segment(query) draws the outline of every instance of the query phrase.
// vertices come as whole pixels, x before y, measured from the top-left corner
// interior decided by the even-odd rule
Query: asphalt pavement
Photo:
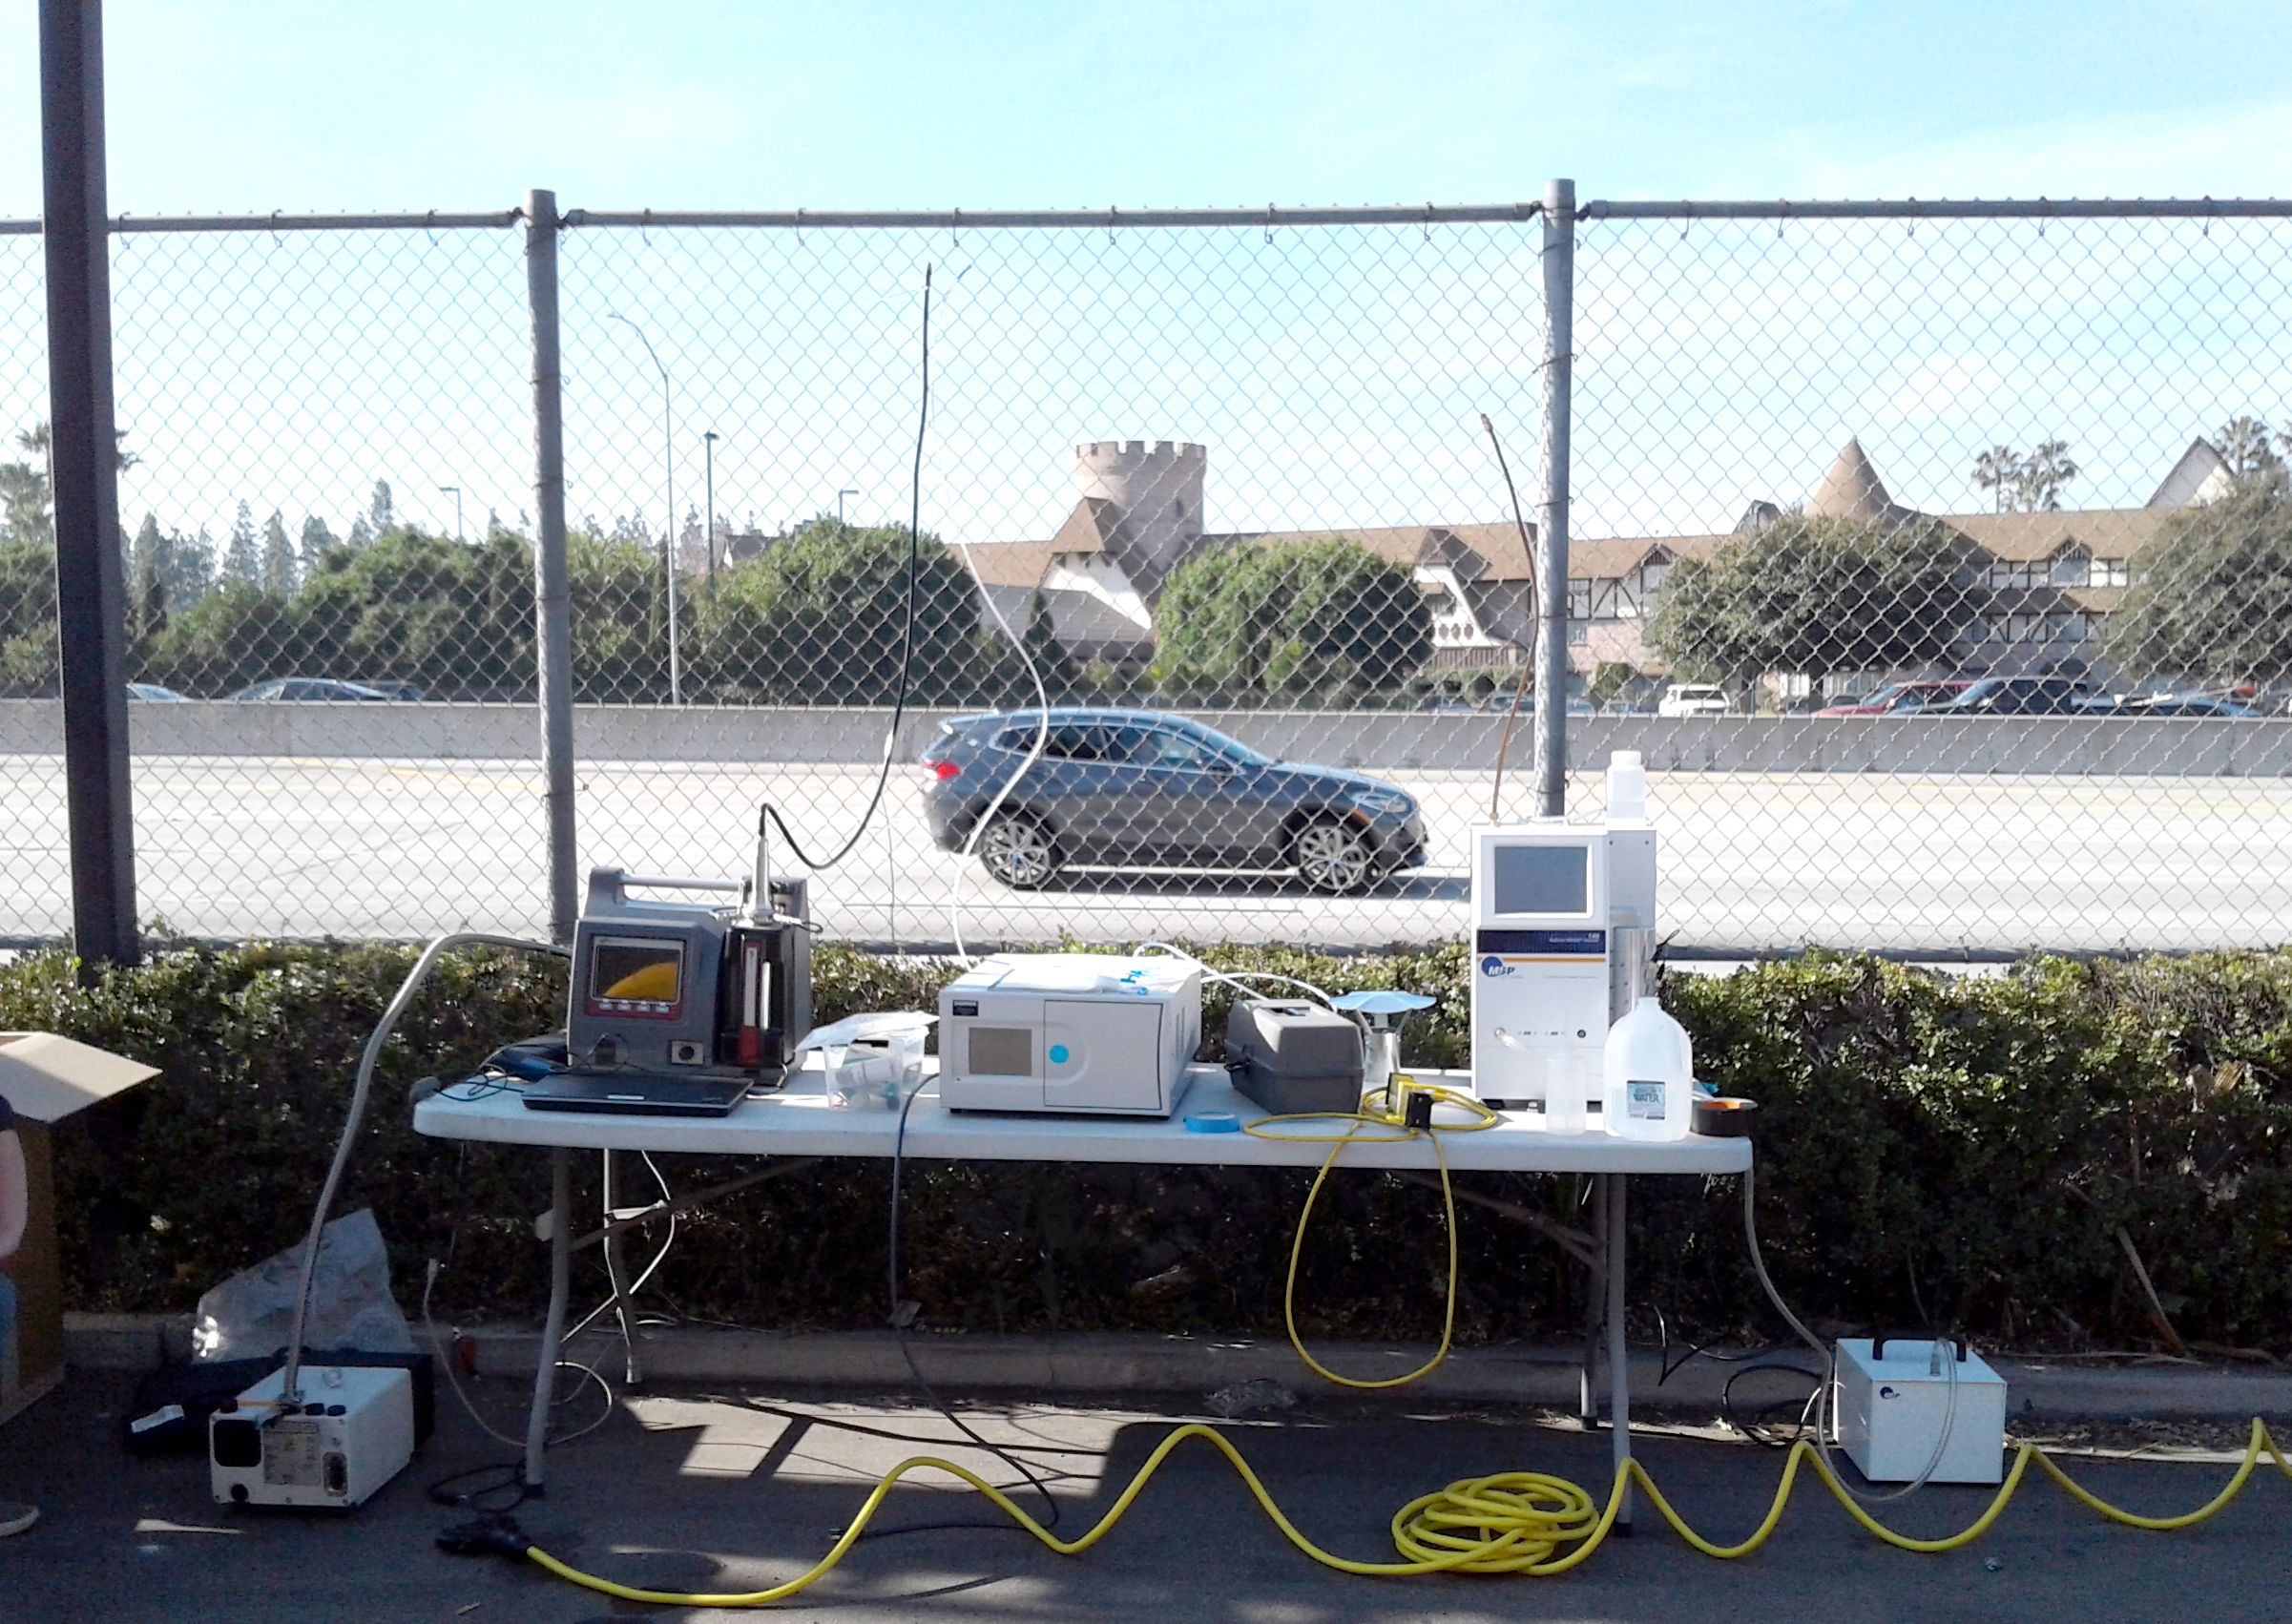
[[[1773,1540],[1753,1555],[1726,1563],[1694,1552],[1640,1507],[1636,1537],[1611,1541],[1567,1576],[1349,1577],[1315,1564],[1281,1538],[1222,1459],[1198,1442],[1180,1447],[1100,1544],[1066,1558],[1007,1530],[977,1497],[919,1484],[892,1491],[878,1525],[989,1523],[865,1540],[817,1586],[775,1610],[811,1619],[1025,1618],[1237,1624],[1367,1624],[1407,1620],[1663,1621],[1738,1618],[1842,1624],[1898,1620],[2282,1619],[2292,1587],[2292,1483],[2264,1469],[2224,1511],[2187,1531],[2152,1534],[2109,1524],[2034,1477],[1978,1542],[1947,1554],[1913,1554],[1880,1545],[1804,1475]],[[442,1554],[432,1536],[463,1515],[427,1501],[424,1484],[506,1455],[442,1395],[438,1432],[406,1473],[355,1513],[262,1512],[214,1506],[198,1458],[130,1459],[117,1441],[129,1377],[82,1374],[0,1431],[0,1495],[38,1501],[41,1524],[0,1546],[0,1619],[304,1624],[313,1619],[580,1621],[641,1614],[696,1620],[735,1614],[617,1603],[565,1584],[525,1562]],[[908,1453],[947,1453],[1009,1485],[1011,1468],[963,1443],[940,1416],[904,1402],[719,1387],[627,1399],[599,1432],[552,1454],[549,1495],[516,1512],[527,1536],[574,1566],[652,1589],[749,1590],[790,1578],[823,1554],[878,1474]],[[1328,1550],[1361,1560],[1388,1560],[1393,1509],[1457,1478],[1509,1470],[1549,1471],[1603,1491],[1610,1441],[1526,1412],[1427,1403],[1404,1392],[1363,1399],[1313,1395],[1271,1422],[1221,1424],[1299,1529]],[[965,1409],[966,1419],[1045,1478],[1068,1538],[1102,1515],[1164,1434],[1200,1401],[1156,1405],[1130,1397],[1105,1407],[1015,1404]],[[1781,1456],[1753,1445],[1643,1434],[1634,1449],[1690,1524],[1718,1540],[1740,1539],[1757,1526],[1775,1489]],[[2227,1465],[2069,1459],[2072,1473],[2106,1498],[2152,1514],[2196,1508],[2228,1477]],[[1881,1514],[1907,1533],[1939,1536],[1973,1522],[1990,1490],[1932,1486]],[[510,1421],[513,1393],[480,1395]]]
[[[1679,773],[1650,775],[1650,810],[1662,838],[1662,928],[1679,945],[1743,953],[1812,944],[1947,956],[2046,947],[2103,950],[2255,946],[2292,940],[2292,783],[2270,779]],[[463,927],[532,933],[547,922],[541,781],[531,762],[138,757],[135,780],[139,912],[187,935],[418,938]],[[924,949],[982,941],[1195,939],[1359,947],[1458,939],[1466,927],[1468,829],[1488,816],[1491,786],[1483,773],[1395,771],[1386,775],[1424,802],[1430,861],[1360,897],[1322,897],[1291,878],[1073,872],[1043,893],[1011,893],[929,842],[914,765],[895,761],[879,813],[844,861],[813,880],[814,913],[834,937]],[[599,762],[579,769],[579,862],[654,873],[739,875],[750,863],[759,802],[771,800],[815,859],[830,855],[860,826],[876,777],[865,766]],[[0,757],[0,842],[15,882],[0,899],[0,940],[61,936],[71,924],[61,762],[53,758]],[[1571,805],[1595,813],[1600,781],[1593,774],[1573,788]],[[1503,802],[1513,816],[1526,804],[1516,773]]]

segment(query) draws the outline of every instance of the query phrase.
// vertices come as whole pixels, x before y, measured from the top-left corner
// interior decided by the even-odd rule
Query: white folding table
[[[464,1098],[452,1089],[415,1107],[416,1132],[442,1138],[551,1148],[552,1154],[552,1287],[527,1437],[525,1479],[536,1491],[543,1484],[543,1449],[569,1297],[571,1254],[570,1156],[575,1151],[679,1153],[795,1157],[893,1156],[899,1117],[890,1110],[840,1110],[829,1103],[818,1069],[794,1074],[781,1092],[748,1098],[720,1119],[527,1110],[512,1088]],[[1246,1123],[1265,1113],[1235,1091],[1221,1067],[1191,1067],[1180,1109],[1168,1119],[989,1114],[947,1112],[929,1080],[908,1113],[902,1154],[912,1158],[1288,1167],[1317,1167],[1330,1153],[1327,1143],[1191,1131],[1185,1116],[1231,1112]],[[1602,1133],[1549,1134],[1533,1114],[1505,1113],[1494,1129],[1440,1135],[1449,1170],[1571,1173],[1599,1176],[1605,1191],[1605,1328],[1615,1460],[1629,1456],[1629,1390],[1624,1344],[1625,1180],[1630,1175],[1722,1175],[1746,1173],[1753,1160],[1749,1139],[1692,1137],[1662,1143],[1621,1139]],[[1435,1149],[1425,1137],[1387,1140],[1368,1130],[1344,1150],[1343,1166],[1436,1172]],[[1469,1077],[1416,1070],[1419,1081],[1469,1088]],[[1464,1114],[1443,1107],[1435,1122],[1462,1122]]]

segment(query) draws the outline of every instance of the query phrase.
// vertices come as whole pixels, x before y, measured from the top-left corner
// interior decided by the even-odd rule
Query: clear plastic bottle
[[[1614,751],[1607,771],[1607,822],[1612,825],[1640,825],[1647,822],[1646,780],[1642,754],[1637,751]]]
[[[1605,1045],[1603,1119],[1608,1131],[1622,1137],[1646,1140],[1674,1140],[1685,1137],[1691,1130],[1693,1081],[1692,1045],[1683,1028],[1663,1010],[1655,996],[1643,996],[1611,1030]]]

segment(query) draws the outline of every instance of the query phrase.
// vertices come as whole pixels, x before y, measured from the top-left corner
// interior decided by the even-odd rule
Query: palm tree
[[[1995,493],[1995,511],[2005,512],[2010,494],[2018,490],[2025,468],[2022,458],[2012,448],[2003,446],[1994,446],[1975,458],[1973,480],[1978,489]]]
[[[2059,440],[2041,442],[2022,464],[2016,483],[2018,505],[2028,510],[2054,511],[2059,509],[2061,489],[2081,472],[2078,467],[2070,457],[2068,442]]]

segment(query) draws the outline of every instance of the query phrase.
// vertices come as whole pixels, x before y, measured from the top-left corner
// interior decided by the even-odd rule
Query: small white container
[[[1654,996],[1644,996],[1610,1029],[1603,1054],[1603,1118],[1607,1131],[1624,1138],[1659,1141],[1682,1139],[1690,1133],[1694,1084],[1691,1043],[1683,1028],[1663,1010]]]
[[[1641,824],[1647,821],[1646,781],[1642,754],[1637,751],[1613,751],[1607,772],[1607,799],[1606,821],[1609,824]]]

